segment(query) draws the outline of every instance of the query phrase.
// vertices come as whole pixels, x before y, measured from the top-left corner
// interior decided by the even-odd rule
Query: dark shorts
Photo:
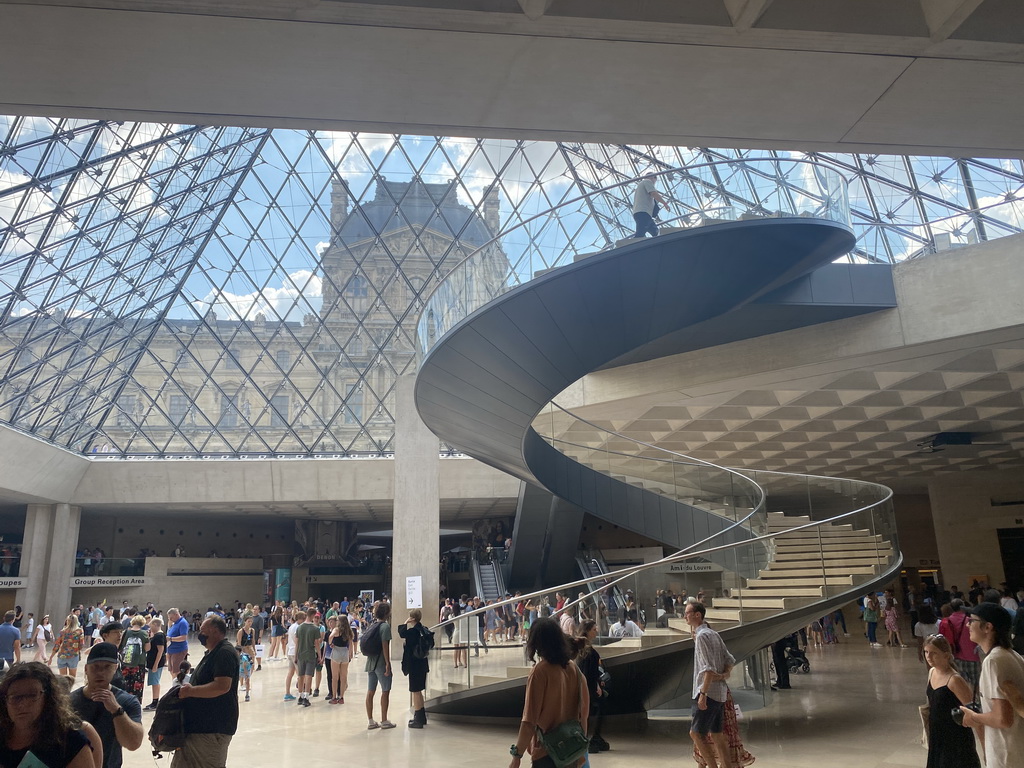
[[[313,676],[316,665],[315,661],[298,661],[296,665],[297,669],[297,674],[300,676]]]
[[[707,709],[701,710],[698,706],[698,699],[694,697],[692,707],[692,720],[690,731],[699,734],[722,733],[724,729],[724,703],[706,696]]]
[[[420,692],[425,690],[426,684],[427,670],[426,665],[414,665],[409,670],[408,676],[409,692]]]
[[[286,635],[287,631],[283,626],[279,625],[272,625],[271,636],[274,637],[278,637]]]

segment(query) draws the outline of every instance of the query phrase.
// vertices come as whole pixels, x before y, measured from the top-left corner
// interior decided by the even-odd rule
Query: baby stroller
[[[799,672],[810,673],[810,667],[809,661],[805,653],[794,644],[791,644],[786,647],[786,660],[789,671],[794,673]]]

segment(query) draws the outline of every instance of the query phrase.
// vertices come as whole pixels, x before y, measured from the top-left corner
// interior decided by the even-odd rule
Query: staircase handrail
[[[825,519],[791,527],[785,530],[762,534],[750,540],[709,547],[698,551],[681,551],[652,562],[610,571],[599,576],[581,579],[519,595],[496,602],[492,605],[464,612],[457,617],[433,625],[430,629],[436,629],[491,609],[550,594],[556,591],[562,591],[586,584],[613,578],[614,580],[591,592],[590,596],[634,574],[669,564],[697,558],[704,558],[709,554],[743,546],[755,541],[769,541],[798,532],[837,523],[847,518],[883,505],[893,497],[893,491],[884,485],[865,481],[799,473],[790,473],[764,470],[764,474],[773,474],[785,477],[852,483],[882,490],[882,497],[868,504]],[[721,533],[709,538],[717,538]]]

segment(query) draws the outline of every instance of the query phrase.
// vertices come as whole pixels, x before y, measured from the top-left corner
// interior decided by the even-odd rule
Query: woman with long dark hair
[[[575,661],[586,679],[590,700],[590,704],[587,733],[591,734],[590,753],[610,750],[610,744],[600,736],[602,720],[601,706],[607,694],[601,681],[601,657],[596,647],[592,644],[598,633],[598,623],[592,619],[583,619],[578,630],[578,649]]]
[[[271,632],[271,645],[267,656],[268,660],[273,659],[278,657],[278,651],[284,652],[286,641],[286,629],[284,621],[284,609],[280,604],[274,607],[269,617]]]
[[[572,658],[582,646],[582,640],[569,638],[562,631],[557,621],[549,617],[536,619],[530,628],[526,649],[529,661],[539,657],[527,680],[524,708],[518,736],[510,751],[512,758],[509,768],[519,768],[522,756],[528,751],[533,765],[552,768],[555,764],[535,736],[538,728],[544,733],[569,720],[578,720],[586,733],[590,699],[586,681]],[[585,756],[577,761],[577,767],[584,762]]]
[[[348,686],[348,676],[349,664],[354,655],[355,637],[347,614],[338,614],[336,625],[329,636],[328,642],[331,646],[331,656],[330,673],[332,677],[332,683],[333,697],[330,703],[335,704],[344,704],[344,695]]]
[[[66,689],[47,666],[39,662],[27,662],[12,665],[0,684],[0,768],[17,768],[31,751],[36,759],[35,764],[42,763],[49,768],[93,768],[94,763],[89,739],[83,731],[81,721],[72,709]]]

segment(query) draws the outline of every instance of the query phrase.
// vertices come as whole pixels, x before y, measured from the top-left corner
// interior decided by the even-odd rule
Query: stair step
[[[887,542],[835,542],[831,541],[819,543],[815,542],[775,542],[775,552],[878,552],[892,549]]]
[[[783,577],[749,580],[746,586],[747,589],[755,588],[789,587],[822,586],[822,578],[819,573],[818,576]],[[842,585],[853,585],[853,576],[828,576],[829,586]]]
[[[794,609],[810,602],[807,598],[795,597],[755,597],[746,596],[734,598],[726,598],[718,597],[713,600],[713,609],[746,609],[750,608],[759,609],[773,609],[781,611]]]
[[[752,582],[746,588],[735,588],[730,591],[730,596],[758,597],[769,592],[771,596],[786,597],[824,597],[824,588],[820,586],[794,587],[779,587],[773,584],[766,585]]]
[[[768,520],[768,529],[773,532],[781,532],[793,528],[810,525],[812,521],[798,521],[794,522],[786,521]],[[823,524],[806,530],[841,531],[848,533],[854,530],[852,524]]]
[[[868,540],[873,540],[877,534],[872,534],[868,531],[856,530],[839,530],[832,528],[823,528],[819,527],[802,529],[790,533],[785,530],[773,529],[769,527],[769,533],[778,533],[777,540],[782,541],[798,541],[804,539],[811,539]]]
[[[857,557],[844,556],[841,554],[829,556],[827,552],[825,557],[818,556],[813,558],[808,556],[784,557],[777,557],[773,560],[773,564],[783,567],[788,567],[805,563],[815,562],[820,565],[823,561],[830,567],[876,565],[880,560],[874,554]]]
[[[504,677],[488,675],[474,674],[472,677],[472,686],[475,687],[502,682],[506,682],[508,678]]]
[[[770,569],[760,571],[759,578],[766,579],[777,579],[806,577],[815,572],[820,578],[823,570],[819,567],[816,572],[806,569]],[[857,575],[874,575],[877,570],[873,567],[856,566],[858,567],[834,568],[824,568],[824,575],[829,578]]]
[[[746,623],[778,615],[778,611],[774,609],[750,609],[746,608],[742,610],[730,608],[722,609],[708,608],[706,614],[706,618],[709,622],[720,621],[728,621]]]
[[[529,666],[515,666],[506,668],[506,676],[509,678],[528,676],[534,667]]]

